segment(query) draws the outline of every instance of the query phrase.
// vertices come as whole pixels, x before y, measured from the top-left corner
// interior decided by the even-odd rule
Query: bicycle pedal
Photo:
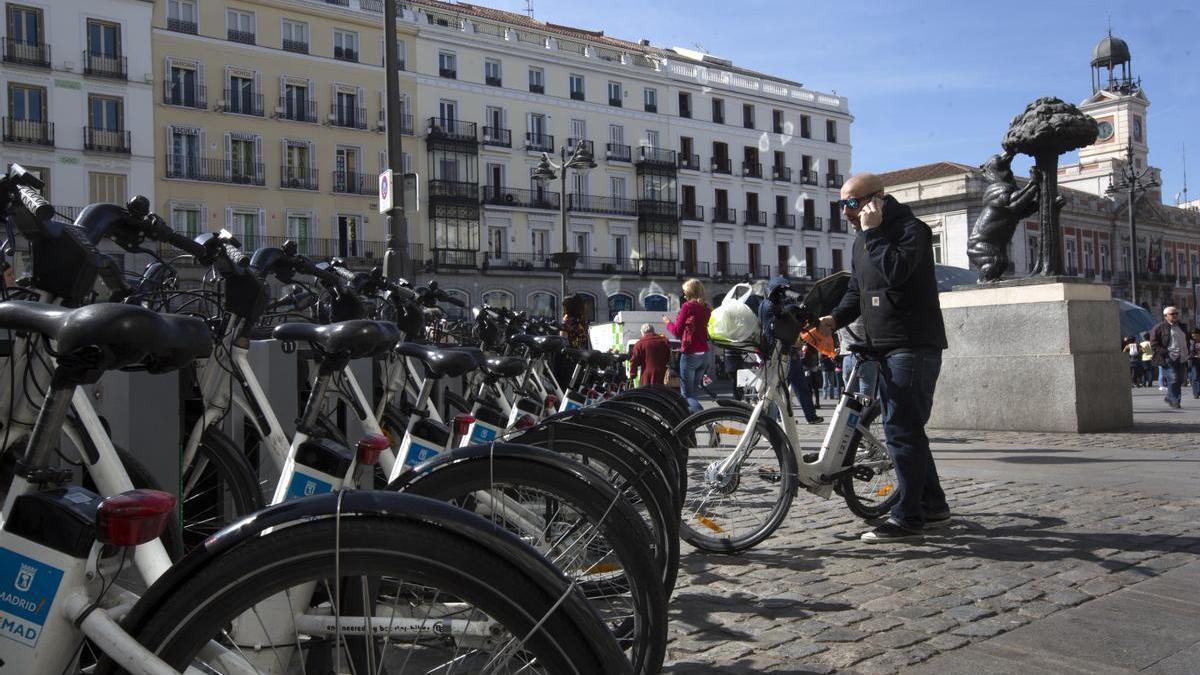
[[[765,481],[776,483],[780,482],[782,478],[782,472],[777,469],[772,469],[765,467],[760,467],[758,470],[759,477]]]
[[[802,455],[802,461],[809,464],[818,462],[820,454],[819,452],[809,452]]]

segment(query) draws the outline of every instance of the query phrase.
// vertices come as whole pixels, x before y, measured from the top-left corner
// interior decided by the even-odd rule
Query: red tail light
[[[387,437],[380,434],[369,434],[360,439],[356,445],[357,463],[361,465],[376,465],[383,451],[389,449],[390,443]]]
[[[475,418],[471,415],[467,414],[459,414],[454,417],[454,431],[456,436],[461,437],[466,435],[471,425],[475,422]]]
[[[587,393],[587,397],[589,400],[598,398],[600,396],[599,392],[595,389],[590,389]]]
[[[122,547],[136,546],[156,539],[163,533],[176,506],[176,498],[171,494],[157,490],[135,489],[102,500],[97,513],[97,537],[102,543]]]
[[[525,429],[535,425],[536,421],[532,415],[528,414],[522,414],[514,421],[514,427],[518,429]]]
[[[545,401],[545,406],[547,410],[556,410],[558,406],[559,401],[558,397],[554,394],[547,394]]]

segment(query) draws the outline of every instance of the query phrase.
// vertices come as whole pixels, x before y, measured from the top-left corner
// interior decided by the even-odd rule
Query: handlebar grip
[[[40,221],[47,224],[53,217],[55,213],[55,209],[36,189],[22,185],[18,185],[18,191],[21,199],[26,209]]]
[[[250,259],[248,255],[238,248],[230,244],[223,244],[222,247],[227,258],[236,266],[243,267],[248,266]]]
[[[343,286],[342,278],[339,274],[328,269],[324,269],[309,263],[302,266],[301,272],[312,275],[319,280],[338,287]]]
[[[439,294],[441,295],[440,299],[443,301],[461,308],[466,308],[466,303],[461,299],[451,296],[447,294]]]
[[[331,270],[341,279],[352,283],[356,281],[357,277],[357,273],[347,268],[340,265],[332,265],[328,268]]]
[[[184,235],[171,230],[166,236],[164,242],[183,252],[191,255],[198,260],[203,260],[207,253],[204,246],[198,243]]]

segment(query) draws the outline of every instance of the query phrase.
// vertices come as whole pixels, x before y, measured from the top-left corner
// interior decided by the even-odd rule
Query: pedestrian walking
[[[1141,366],[1143,387],[1149,387],[1153,385],[1154,374],[1157,370],[1152,363],[1153,355],[1153,350],[1150,342],[1148,333],[1142,333],[1142,339],[1139,343],[1139,349],[1141,353]]]
[[[1161,368],[1168,391],[1163,400],[1172,408],[1181,408],[1181,389],[1189,356],[1192,351],[1191,339],[1186,328],[1178,318],[1179,310],[1173,306],[1167,306],[1163,311],[1164,320],[1153,327],[1150,332],[1150,341],[1153,351],[1153,364]]]
[[[696,278],[686,280],[682,286],[684,300],[674,321],[665,315],[662,318],[669,332],[679,338],[681,342],[679,364],[680,387],[682,395],[686,398],[691,412],[699,412],[703,409],[697,397],[703,385],[703,377],[708,358],[708,321],[711,314],[711,308],[707,303],[703,284]]]
[[[935,386],[947,342],[939,301],[929,226],[914,216],[911,209],[885,193],[881,180],[873,174],[856,174],[842,185],[839,204],[845,217],[862,230],[852,244],[852,274],[845,296],[831,315],[820,318],[821,327],[828,334],[862,316],[867,327],[867,350],[879,360],[879,383],[883,425],[887,446],[896,470],[900,493],[887,521],[860,537],[868,543],[902,542],[921,538],[923,529],[950,520],[950,510],[940,483],[925,428],[931,412]]]
[[[811,392],[810,378],[805,368],[802,350],[790,344],[780,347],[788,350],[789,360],[786,378],[792,393],[796,397],[806,421],[810,424],[819,424],[825,420],[816,414]],[[766,297],[759,304],[758,313],[764,344],[774,346],[773,322],[776,311],[782,307],[787,289],[790,288],[790,282],[782,276],[776,276],[769,280]]]
[[[838,384],[837,369],[834,360],[821,354],[820,359],[820,366],[822,375],[823,387],[823,394],[826,399],[833,400],[839,397],[838,391],[839,389]]]
[[[1192,334],[1191,347],[1189,354],[1189,375],[1194,399],[1200,399],[1200,327],[1193,328]]]
[[[637,378],[640,374],[639,385],[664,384],[670,355],[670,345],[665,336],[657,333],[652,325],[644,322],[641,327],[641,337],[634,345],[631,351],[630,364],[630,378]]]
[[[1135,336],[1126,337],[1126,343],[1123,348],[1129,358],[1130,364],[1130,374],[1132,383],[1134,387],[1141,387],[1141,354],[1139,345]]]

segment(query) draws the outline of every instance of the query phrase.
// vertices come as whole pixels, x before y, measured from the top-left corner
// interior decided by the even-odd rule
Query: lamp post
[[[1138,306],[1138,287],[1137,283],[1138,267],[1138,258],[1136,234],[1135,202],[1139,194],[1160,184],[1153,176],[1149,166],[1139,171],[1134,166],[1133,158],[1132,137],[1127,141],[1126,161],[1106,191],[1110,195],[1125,193],[1127,197],[1128,223],[1131,245],[1131,264],[1130,277],[1132,302]],[[1149,258],[1151,242],[1148,242],[1147,254]]]
[[[402,148],[402,125],[398,73],[399,67],[397,46],[396,11],[396,1],[384,0],[385,38],[385,70],[387,150],[389,168],[392,172],[394,183],[399,176],[399,190],[396,185],[389,186],[395,196],[393,206],[388,215],[388,243],[384,258],[385,277],[395,282],[403,273],[403,254],[407,246],[407,225],[404,221],[404,184]]]
[[[552,255],[551,258],[559,269],[561,276],[561,286],[560,307],[565,299],[567,292],[567,273],[573,269],[581,252],[568,252],[567,247],[567,190],[566,181],[568,168],[582,174],[597,166],[591,154],[584,146],[583,142],[579,141],[568,158],[566,146],[559,148],[560,162],[556,163],[552,161],[547,153],[543,152],[541,160],[533,172],[533,177],[543,188],[556,178],[560,178],[560,221],[562,242],[560,252]]]

